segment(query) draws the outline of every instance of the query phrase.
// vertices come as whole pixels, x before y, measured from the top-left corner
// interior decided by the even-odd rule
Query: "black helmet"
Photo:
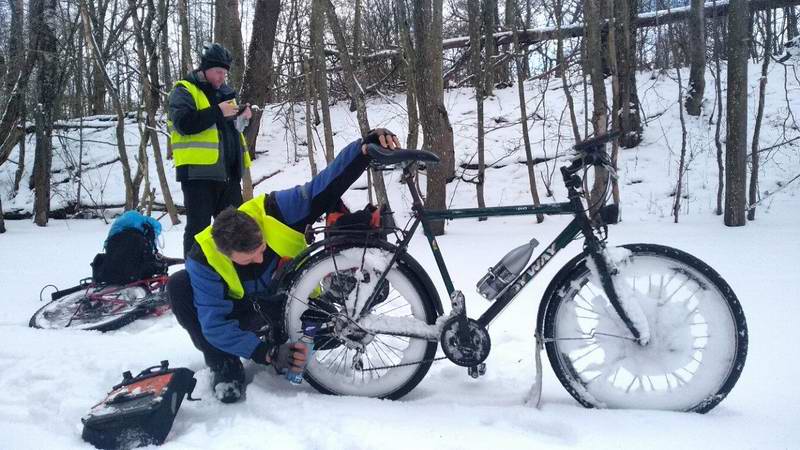
[[[204,45],[204,51],[201,57],[200,69],[204,70],[215,67],[222,67],[229,71],[232,61],[232,57],[229,51],[220,44],[216,43]]]

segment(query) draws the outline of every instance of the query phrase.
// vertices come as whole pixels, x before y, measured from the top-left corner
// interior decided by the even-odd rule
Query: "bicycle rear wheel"
[[[748,334],[743,310],[731,288],[712,268],[693,256],[672,248],[648,244],[623,246],[630,252],[620,264],[615,282],[623,291],[627,301],[638,301],[647,319],[651,335],[649,344],[639,345],[614,311],[597,279],[583,259],[562,269],[548,290],[544,324],[544,339],[549,360],[560,382],[576,400],[586,407],[675,410],[705,413],[721,402],[734,386],[743,368],[746,356]]]
[[[375,323],[397,323],[409,327],[431,325],[436,319],[435,301],[424,287],[419,277],[425,275],[414,272],[411,256],[403,255],[387,273],[385,289],[379,292],[376,303],[365,317],[359,318],[357,311],[375,287],[375,283],[392,254],[390,250],[379,248],[350,247],[320,252],[306,262],[289,290],[286,308],[286,328],[291,340],[297,340],[301,334],[301,322],[312,317],[323,324],[315,340],[315,351],[306,368],[305,377],[314,388],[323,393],[397,399],[409,392],[421,381],[429,369],[438,346],[438,342],[387,333],[371,333],[362,328],[366,320]],[[318,288],[322,293],[316,298],[310,298]]]
[[[126,325],[141,316],[144,312],[140,306],[150,295],[148,290],[140,286],[127,287],[112,285],[111,286],[93,287],[73,293],[52,301],[35,312],[28,323],[30,327],[42,329],[66,329],[95,330],[103,332],[114,330]]]

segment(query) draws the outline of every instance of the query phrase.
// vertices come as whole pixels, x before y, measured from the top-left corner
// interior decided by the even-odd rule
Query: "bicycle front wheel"
[[[411,391],[422,379],[431,366],[438,344],[424,339],[387,333],[375,334],[362,327],[366,321],[398,324],[402,327],[426,326],[434,323],[437,316],[433,300],[409,262],[410,256],[406,255],[400,258],[387,273],[386,282],[377,295],[375,304],[364,317],[359,314],[391,256],[393,251],[381,248],[350,247],[323,251],[306,262],[289,290],[286,309],[286,327],[291,340],[297,340],[301,334],[301,321],[311,319],[323,323],[315,339],[315,351],[306,368],[305,377],[309,384],[322,393],[396,399]]]
[[[149,293],[145,288],[139,286],[127,287],[110,285],[112,286],[94,287],[73,293],[52,301],[44,306],[34,313],[29,322],[29,327],[44,329],[67,329],[94,330],[104,332],[117,329],[137,319],[142,311],[140,307],[142,301],[148,297]]]
[[[585,259],[562,270],[548,291],[544,323],[544,339],[549,360],[560,382],[576,400],[586,407],[649,409],[707,412],[721,402],[734,386],[744,366],[748,337],[744,313],[730,286],[709,266],[687,253],[667,247],[649,244],[624,245],[628,252],[621,262],[615,281],[628,300],[639,302],[650,327],[650,342],[645,345],[638,344],[615,312],[598,280],[587,266]]]

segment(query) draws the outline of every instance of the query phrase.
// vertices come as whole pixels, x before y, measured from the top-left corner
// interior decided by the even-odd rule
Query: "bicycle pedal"
[[[468,368],[468,372],[469,376],[475,379],[486,374],[486,365],[485,363],[481,363],[476,366],[473,366]]]

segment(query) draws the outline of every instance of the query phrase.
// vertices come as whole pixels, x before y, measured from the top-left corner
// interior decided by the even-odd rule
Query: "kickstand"
[[[541,409],[542,378],[542,371],[541,352],[543,349],[543,342],[538,332],[535,337],[536,341],[535,359],[536,371],[534,383],[531,387],[528,397],[525,403],[528,406],[532,406],[538,409]]]

